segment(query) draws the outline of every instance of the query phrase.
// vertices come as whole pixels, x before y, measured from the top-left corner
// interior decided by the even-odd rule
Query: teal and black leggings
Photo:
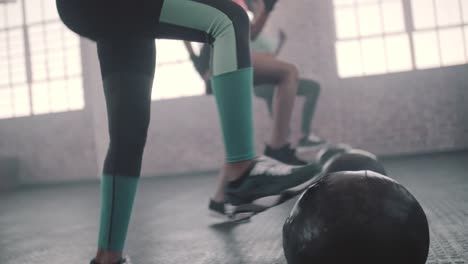
[[[249,18],[241,7],[229,0],[57,0],[57,7],[62,21],[72,30],[82,36],[96,41],[101,69],[107,108],[110,140],[104,168],[102,184],[101,228],[99,242],[99,247],[115,250],[122,250],[131,209],[136,183],[132,180],[139,176],[150,116],[151,91],[155,68],[155,59],[156,49],[154,39],[164,38],[209,43],[213,48],[213,83],[224,139],[227,163],[249,160],[255,157],[253,139],[252,104],[252,86],[253,82],[249,46]],[[173,78],[181,78],[175,72]]]

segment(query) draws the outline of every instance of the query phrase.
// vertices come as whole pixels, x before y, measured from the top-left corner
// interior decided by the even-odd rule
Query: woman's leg
[[[290,121],[297,91],[298,73],[296,66],[278,60],[272,56],[260,53],[253,53],[252,58],[254,69],[254,80],[255,84],[277,84],[278,86],[273,101],[273,130],[268,144],[273,148],[280,148],[288,143],[288,140],[290,128]]]
[[[214,199],[220,201],[224,200],[224,186],[227,181],[238,179],[248,167],[255,155],[253,139],[252,102],[252,88],[253,84],[249,45],[249,21],[247,15],[243,9],[231,1],[223,0],[165,0],[160,17],[160,24],[157,34],[158,38],[178,39],[203,42],[207,42],[212,45],[212,67],[213,77],[211,82],[216,100],[223,133],[226,153],[226,161],[223,167]]]
[[[155,49],[154,40],[135,37],[111,37],[97,41],[97,45],[100,63],[107,110],[110,141],[104,167],[101,183],[101,205],[100,228],[98,242],[98,252],[95,260],[99,263],[114,263],[120,259],[125,241],[140,173],[142,159],[150,117],[151,91],[155,67]]]
[[[305,100],[302,111],[301,128],[301,132],[302,134],[300,142],[302,141],[307,142],[311,131],[311,125],[314,115],[321,88],[319,83],[315,81],[306,79],[300,79],[298,87],[298,95],[305,97]],[[314,141],[309,143],[315,144],[319,144],[323,142],[323,140],[317,137]]]
[[[271,84],[260,84],[254,86],[254,95],[264,100],[267,106],[268,111],[271,117],[273,117],[273,100],[275,92],[276,86],[277,85]],[[255,69],[254,71],[254,80],[255,78]]]

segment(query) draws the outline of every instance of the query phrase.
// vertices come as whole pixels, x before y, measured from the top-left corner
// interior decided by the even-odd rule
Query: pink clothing
[[[247,5],[244,0],[233,0],[234,2],[240,5],[243,9],[247,11],[248,9]]]

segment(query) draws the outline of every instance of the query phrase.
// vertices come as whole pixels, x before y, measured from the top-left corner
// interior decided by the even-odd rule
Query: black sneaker
[[[115,264],[131,264],[131,261],[129,257],[127,256],[122,258],[119,261],[114,263]],[[92,259],[90,263],[91,264],[101,264],[98,262],[94,259]]]
[[[322,170],[321,166],[314,164],[303,166],[290,166],[266,157],[261,157],[256,159],[252,165],[240,179],[228,184],[225,189],[226,200],[225,209],[225,213],[231,216],[235,216],[236,214],[249,212],[255,214],[263,211],[280,204],[294,197],[321,179],[322,174]]]
[[[296,156],[296,152],[294,148],[291,148],[290,144],[286,144],[286,145],[278,149],[274,149],[267,145],[264,151],[264,155],[276,160],[277,160],[285,164],[299,166],[307,165],[307,162],[304,161],[300,159]]]
[[[249,221],[250,219],[254,214],[250,212],[240,212],[240,211],[235,214],[227,214],[225,208],[225,203],[223,202],[218,202],[211,199],[210,199],[209,203],[209,207],[210,215],[216,218],[223,220],[227,222],[238,222]]]

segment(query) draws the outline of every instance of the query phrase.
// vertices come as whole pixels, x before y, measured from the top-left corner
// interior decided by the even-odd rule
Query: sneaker
[[[311,148],[324,144],[326,141],[318,136],[312,133],[305,137],[301,138],[298,142],[298,146],[297,146],[300,151],[304,151]]]
[[[223,202],[219,202],[215,201],[211,198],[209,202],[209,207],[210,215],[214,217],[225,221],[226,222],[238,222],[249,221],[250,219],[253,215],[253,213],[249,212],[237,212],[235,215],[226,213],[225,207],[225,203]]]
[[[131,264],[131,261],[129,257],[127,256],[124,257],[119,260],[120,261],[113,263],[116,264]],[[92,259],[90,263],[91,264],[101,264],[98,262],[94,259]]]
[[[261,157],[256,159],[252,165],[241,178],[228,184],[225,189],[226,200],[225,209],[225,213],[231,216],[235,216],[236,214],[249,212],[255,214],[263,211],[280,204],[294,197],[299,194],[307,188],[320,180],[322,175],[322,167],[316,164],[312,164],[305,166],[290,166],[267,157]]]
[[[285,164],[298,166],[302,166],[307,164],[308,163],[303,160],[299,159],[296,155],[296,150],[293,148],[291,148],[290,144],[286,144],[286,145],[278,149],[274,149],[267,145],[264,151],[264,155],[271,158],[279,161]]]

